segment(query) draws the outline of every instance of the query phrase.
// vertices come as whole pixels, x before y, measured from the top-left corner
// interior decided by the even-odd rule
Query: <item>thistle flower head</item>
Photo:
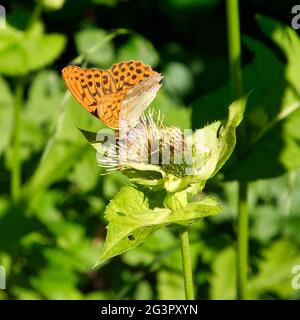
[[[229,108],[229,114],[227,122],[216,121],[194,132],[190,129],[182,130],[176,127],[165,127],[159,114],[149,111],[146,115],[142,115],[135,127],[112,132],[111,134],[101,132],[97,133],[97,141],[92,143],[97,151],[97,163],[106,169],[106,173],[117,170],[128,176],[131,181],[153,188],[163,188],[170,192],[177,192],[181,190],[187,190],[191,192],[199,191],[204,187],[206,180],[213,176],[222,166],[229,157],[235,146],[235,127],[240,123],[244,109],[245,100],[234,102]]]
[[[187,130],[183,131],[176,127],[165,127],[159,114],[156,115],[153,111],[149,111],[146,115],[142,115],[139,121],[135,127],[128,130],[121,130],[110,136],[106,143],[99,144],[97,150],[97,158],[98,164],[106,169],[106,172],[117,170],[121,171],[129,177],[132,181],[152,187],[164,187],[169,191],[183,188],[192,183],[192,177],[201,172],[201,162],[197,151],[202,149],[202,157],[205,161],[205,156],[211,152],[211,149],[206,146],[197,146],[194,140],[192,130]]]

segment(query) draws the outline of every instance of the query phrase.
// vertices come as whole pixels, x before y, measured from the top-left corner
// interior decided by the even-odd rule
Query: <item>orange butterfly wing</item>
[[[150,76],[159,75],[158,73],[152,70],[150,66],[145,65],[140,61],[128,61],[115,64],[108,70],[95,69],[87,69],[76,66],[71,66],[65,67],[62,71],[63,78],[72,94],[83,107],[95,116],[99,118],[108,126],[115,129],[119,128],[120,113],[122,108],[122,103],[130,89],[131,89],[139,83],[145,80]]]

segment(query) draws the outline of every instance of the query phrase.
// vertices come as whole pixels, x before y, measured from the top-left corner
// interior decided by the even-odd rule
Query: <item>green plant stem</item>
[[[11,180],[11,196],[14,202],[18,199],[20,193],[21,183],[21,165],[19,152],[20,148],[20,110],[23,103],[24,86],[21,78],[17,79],[15,92],[14,99],[15,97],[13,108],[13,134],[12,147]]]
[[[194,294],[193,283],[192,270],[190,254],[189,240],[188,229],[186,228],[182,228],[179,233],[180,233],[181,249],[182,258],[183,270],[184,281],[185,291],[186,300],[194,300]]]
[[[239,182],[239,194],[238,215],[237,264],[237,299],[245,299],[246,297],[248,263],[248,222],[249,218],[248,199],[248,186],[246,182]],[[240,30],[238,0],[226,0],[227,22],[228,43],[229,57],[230,74],[232,94],[233,99],[237,99],[241,97],[243,93],[242,84],[241,53]],[[242,124],[238,131],[239,154],[240,158],[243,156],[246,144],[247,144],[246,131],[244,124]]]
[[[238,228],[237,265],[237,299],[246,299],[247,281],[248,263],[248,259],[249,225],[248,202],[248,184],[244,182],[239,182],[239,193],[238,216]]]
[[[28,22],[28,29],[32,27],[34,23],[38,21],[40,17],[42,12],[43,6],[40,0],[39,0],[35,2],[37,3],[36,4],[32,12]]]
[[[238,4],[238,0],[227,0],[226,4],[227,20],[228,47],[229,53],[229,63],[232,94],[235,100],[241,97],[243,93],[242,87],[241,76],[241,53],[240,34],[239,13]]]

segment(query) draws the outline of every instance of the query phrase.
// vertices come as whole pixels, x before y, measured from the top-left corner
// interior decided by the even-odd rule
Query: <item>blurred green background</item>
[[[50,0],[32,1],[11,0],[3,4],[7,10],[6,28],[0,31],[0,262],[7,270],[7,290],[0,290],[0,299],[184,299],[184,293],[177,231],[170,228],[159,231],[145,244],[114,259],[100,268],[92,269],[100,254],[105,235],[105,224],[103,214],[106,204],[128,180],[119,173],[101,176],[102,169],[97,166],[95,154],[77,128],[94,131],[104,126],[69,96],[60,76],[61,69],[72,61],[106,69],[113,63],[129,59],[140,59],[164,74],[163,86],[152,105],[164,115],[165,124],[188,128],[198,128],[216,119],[225,117],[230,101],[225,6],[225,2],[220,0],[139,0],[135,1],[125,0]],[[292,267],[300,263],[300,114],[300,38],[290,26],[293,1],[241,1],[240,13],[243,50],[243,79],[245,92],[254,89],[248,101],[245,121],[249,139],[246,156],[239,162],[234,154],[223,171],[209,182],[204,191],[218,197],[224,206],[224,210],[218,217],[210,218],[193,226],[190,233],[196,295],[198,299],[235,299],[236,268],[236,218],[238,194],[237,180],[250,182],[250,240],[249,297],[256,299],[299,299],[300,291],[292,287]]]

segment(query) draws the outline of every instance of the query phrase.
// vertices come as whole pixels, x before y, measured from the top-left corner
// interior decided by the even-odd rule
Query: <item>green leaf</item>
[[[253,278],[249,284],[249,292],[255,297],[259,298],[262,292],[272,292],[277,294],[282,299],[289,297],[293,294],[294,290],[291,284],[291,280],[292,276],[291,271],[294,266],[295,265],[299,264],[299,247],[292,241],[287,238],[283,238],[273,243],[272,246],[264,250],[262,258],[258,265],[259,273]]]
[[[286,67],[273,50],[258,41],[248,37],[244,37],[244,43],[254,54],[254,61],[243,69],[243,86],[245,91],[253,91],[246,110],[245,123],[248,138],[247,151],[243,159],[238,162],[232,162],[232,166],[228,167],[225,172],[228,179],[235,179],[249,181],[258,179],[274,177],[288,171],[293,170],[300,166],[300,134],[298,129],[300,125],[300,77],[298,72],[299,68],[298,53],[300,49],[300,40],[296,32],[290,28],[272,19],[260,16],[258,20],[260,26],[267,36],[280,47],[287,59]],[[230,100],[230,88],[228,83],[223,88],[196,101],[193,106],[193,127],[212,121],[221,116],[225,117],[225,112],[222,108],[222,103]]]
[[[63,34],[53,33],[52,34],[44,35],[37,38],[29,39],[27,40],[22,44],[27,56],[28,70],[30,71],[34,71],[38,69],[42,68],[52,63],[58,58],[65,48],[66,40],[65,36]]]
[[[153,298],[153,291],[148,281],[142,280],[144,281],[139,281],[135,291],[134,300],[152,300]]]
[[[246,96],[232,103],[229,108],[228,120],[224,128],[220,129],[218,142],[219,146],[219,150],[217,165],[215,169],[214,174],[218,172],[228,159],[232,153],[234,149],[236,142],[236,129],[242,120],[245,109],[246,102],[248,97]]]
[[[57,72],[49,70],[43,70],[36,74],[32,80],[29,88],[28,97],[26,104],[24,113],[26,117],[32,121],[40,124],[44,124],[46,122],[53,122],[57,115],[59,110],[57,107],[63,98],[64,94],[64,90],[62,90],[62,83],[60,75]]]
[[[107,199],[112,199],[120,190],[120,189],[128,183],[128,178],[124,175],[119,172],[110,175],[106,175],[102,177],[103,181],[103,196]]]
[[[213,300],[218,300],[222,299],[226,300],[235,298],[236,278],[236,270],[235,272],[236,264],[236,253],[234,247],[228,247],[220,252],[216,257],[212,264],[212,275],[210,281],[211,284],[210,289],[210,298]]]
[[[129,37],[129,39],[120,49],[117,56],[119,61],[134,60],[140,60],[147,64],[153,66],[157,65],[159,61],[159,57],[156,51],[151,42],[147,40],[141,36],[136,34]]]
[[[100,67],[109,67],[114,59],[114,49],[112,43],[109,41],[107,41],[107,33],[104,29],[94,28],[92,29],[85,29],[80,31],[75,34],[75,42],[77,50],[83,56],[86,61],[92,64],[96,65]]]
[[[31,285],[38,291],[39,291],[48,299],[58,299],[56,300],[65,299],[81,299],[82,297],[81,292],[76,287],[78,280],[78,276],[74,274],[68,270],[64,269],[58,271],[61,265],[55,267],[50,266],[42,270],[38,275],[38,277],[32,277],[30,280]]]
[[[256,274],[248,279],[248,294],[247,298],[253,299],[266,298],[270,292],[277,295],[283,299],[292,295],[294,291],[291,285],[291,271],[294,265],[299,264],[299,247],[287,238],[283,238],[276,241],[269,247],[262,251],[260,260],[257,265],[258,271]],[[232,247],[228,247],[219,253],[213,263],[213,275],[211,279],[211,299],[235,299],[236,291],[236,250]]]
[[[0,121],[0,130],[1,134],[0,145],[0,155],[1,155],[8,145],[11,135],[13,122],[12,124],[12,113],[11,111],[13,107],[14,99],[13,95],[11,91],[7,82],[1,77],[0,78],[0,106],[1,104],[0,113],[0,119],[2,119],[2,121]]]
[[[165,80],[163,80],[163,87],[159,91],[154,101],[152,102],[151,107],[162,115],[163,115],[163,121],[164,125],[169,126],[173,126],[178,127],[183,130],[191,127],[191,110],[184,105],[180,105],[169,96],[164,89]]]
[[[171,270],[166,270],[162,270],[158,272],[157,280],[158,284],[157,283],[158,291],[158,299],[161,300],[181,300],[185,299],[184,292],[184,283],[182,277],[182,276],[179,272],[169,271]],[[180,261],[180,257],[179,260],[177,261]]]
[[[81,188],[81,190],[86,192],[94,188],[99,179],[100,170],[98,166],[92,165],[96,160],[95,151],[91,148],[86,151],[83,157],[79,158],[75,164],[73,170],[69,176],[69,180],[79,187]]]
[[[20,31],[8,25],[5,30],[2,30],[0,34],[0,52],[1,56],[0,65],[0,72],[5,75],[12,76],[22,75],[46,66],[56,60],[65,47],[66,39],[65,35],[53,33],[44,35],[43,33],[43,27],[40,23],[36,23],[27,31]]]
[[[195,179],[199,179],[199,181],[205,181],[210,178],[218,172],[229,158],[235,148],[236,140],[236,129],[242,120],[247,99],[247,96],[232,103],[229,107],[228,118],[225,125],[221,121],[217,121],[198,130],[193,134],[192,139],[196,140],[195,155],[195,164],[192,165],[197,170],[195,174]],[[193,181],[197,183],[197,180]]]
[[[65,0],[41,0],[41,4],[43,5],[45,9],[52,10],[60,10],[63,6],[65,2]]]
[[[112,129],[104,129],[100,131],[102,132],[97,133],[85,130],[79,128],[79,130],[85,138],[96,150],[102,146],[107,140],[114,141],[109,139],[114,139],[115,135]]]
[[[127,264],[133,267],[138,266],[148,266],[152,265],[153,269],[157,268],[161,263],[166,261],[166,257],[170,254],[179,249],[177,245],[174,248],[174,243],[178,240],[174,235],[172,228],[163,228],[156,232],[145,242],[133,250],[126,251],[122,256],[122,260]]]
[[[76,127],[89,127],[97,131],[101,125],[99,121],[85,110],[69,96],[65,96],[60,106],[56,106],[59,110],[55,130],[49,139],[40,162],[24,189],[24,193],[26,197],[33,197],[44,190],[45,188],[65,175],[68,170],[76,163],[78,155],[82,155],[89,147],[86,143],[86,141],[80,132]],[[96,161],[90,163],[91,166],[97,166]]]
[[[33,154],[33,152],[39,152],[45,145],[48,140],[50,135],[53,130],[53,125],[57,118],[59,111],[58,107],[64,95],[64,91],[62,89],[62,82],[56,71],[44,70],[37,73],[32,80],[28,93],[28,98],[24,107],[21,111],[22,115],[21,130],[22,159],[24,160]]]
[[[291,79],[295,76],[294,80],[298,80],[299,76],[297,71],[293,69],[291,65],[296,65],[300,68],[300,63],[298,57],[300,53],[300,43],[298,34],[295,30],[274,19],[260,15],[255,16],[259,25],[264,34],[272,39],[273,42],[280,48],[287,58],[289,62],[287,66],[287,76]],[[297,82],[297,88],[300,89],[300,84]]]
[[[107,235],[102,255],[99,262],[99,264],[110,258],[137,246],[146,240],[154,232],[170,224],[187,225],[198,220],[210,215],[217,215],[221,210],[221,206],[212,198],[205,198],[196,202],[191,202],[184,208],[180,210],[172,211],[163,207],[161,196],[163,192],[144,192],[132,186],[128,185],[121,190],[110,203],[107,207],[105,213],[105,217],[108,222]]]
[[[163,70],[164,80],[164,84],[167,91],[171,94],[176,97],[176,96],[180,97],[187,93],[191,90],[193,83],[192,73],[188,67],[182,63],[178,62],[172,62],[168,63],[164,71]]]

